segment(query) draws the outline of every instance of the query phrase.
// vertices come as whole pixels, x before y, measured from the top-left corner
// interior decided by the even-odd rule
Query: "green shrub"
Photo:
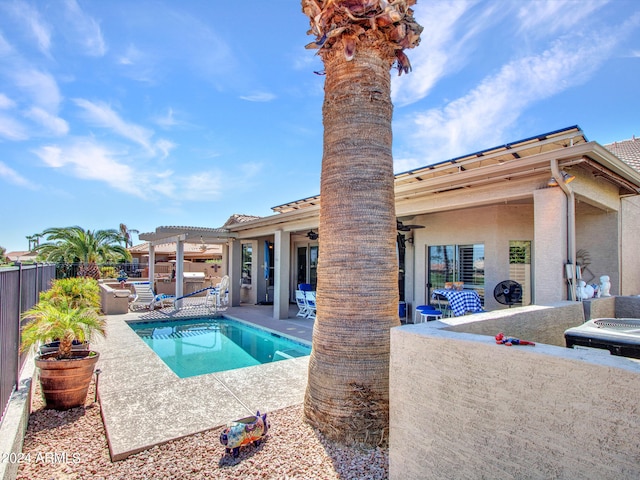
[[[117,273],[115,267],[109,266],[102,266],[104,267],[100,267],[101,278],[115,278],[117,277]]]
[[[94,279],[86,277],[76,277],[55,280],[50,289],[40,294],[40,302],[45,302],[53,304],[60,304],[64,300],[69,303],[72,308],[87,307],[99,312],[101,302],[98,282]]]

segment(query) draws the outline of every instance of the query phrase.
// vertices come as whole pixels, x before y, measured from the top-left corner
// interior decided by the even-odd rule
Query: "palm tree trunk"
[[[398,307],[398,267],[396,255],[396,226],[391,126],[390,69],[394,59],[394,50],[383,51],[373,35],[370,40],[359,41],[357,54],[349,62],[338,47],[323,55],[326,74],[323,111],[324,135],[321,186],[320,234],[317,295],[317,309],[304,410],[307,421],[331,438],[345,442],[379,443],[386,438],[388,425],[390,328],[399,324]]]

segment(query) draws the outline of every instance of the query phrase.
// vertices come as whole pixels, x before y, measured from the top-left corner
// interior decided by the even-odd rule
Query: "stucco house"
[[[609,275],[612,295],[640,294],[640,252],[636,244],[640,231],[640,173],[597,142],[590,141],[577,125],[395,174],[396,215],[398,220],[399,293],[411,313],[413,306],[430,302],[431,292],[445,281],[460,281],[480,294],[485,310],[508,308],[495,300],[493,290],[499,282],[510,278],[523,286],[523,304],[548,304],[574,298],[577,279],[596,284],[601,275]],[[139,235],[152,245],[170,241],[196,243],[201,235],[207,243],[222,243],[224,263],[231,278],[230,298],[233,305],[240,305],[242,285],[249,281],[252,287],[249,293],[244,292],[243,302],[273,302],[274,318],[286,318],[298,283],[315,283],[322,241],[318,236],[320,196],[316,195],[274,207],[272,216],[258,218],[246,217],[217,229],[191,229],[183,231],[178,227],[158,227],[155,232]]]

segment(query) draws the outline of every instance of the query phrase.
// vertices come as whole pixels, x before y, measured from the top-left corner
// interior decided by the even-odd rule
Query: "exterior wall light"
[[[561,171],[562,179],[563,183],[566,184],[570,183],[571,181],[575,180],[576,177],[564,171]],[[552,187],[558,186],[558,184],[557,180],[553,177],[551,177],[547,184],[547,186]]]

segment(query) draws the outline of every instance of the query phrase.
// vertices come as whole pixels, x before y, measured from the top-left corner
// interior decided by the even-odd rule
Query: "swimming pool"
[[[250,326],[234,320],[223,318],[204,318],[184,320],[152,322],[130,322],[129,325],[137,334],[180,378],[184,378],[268,363],[310,355],[310,347],[270,332]]]

